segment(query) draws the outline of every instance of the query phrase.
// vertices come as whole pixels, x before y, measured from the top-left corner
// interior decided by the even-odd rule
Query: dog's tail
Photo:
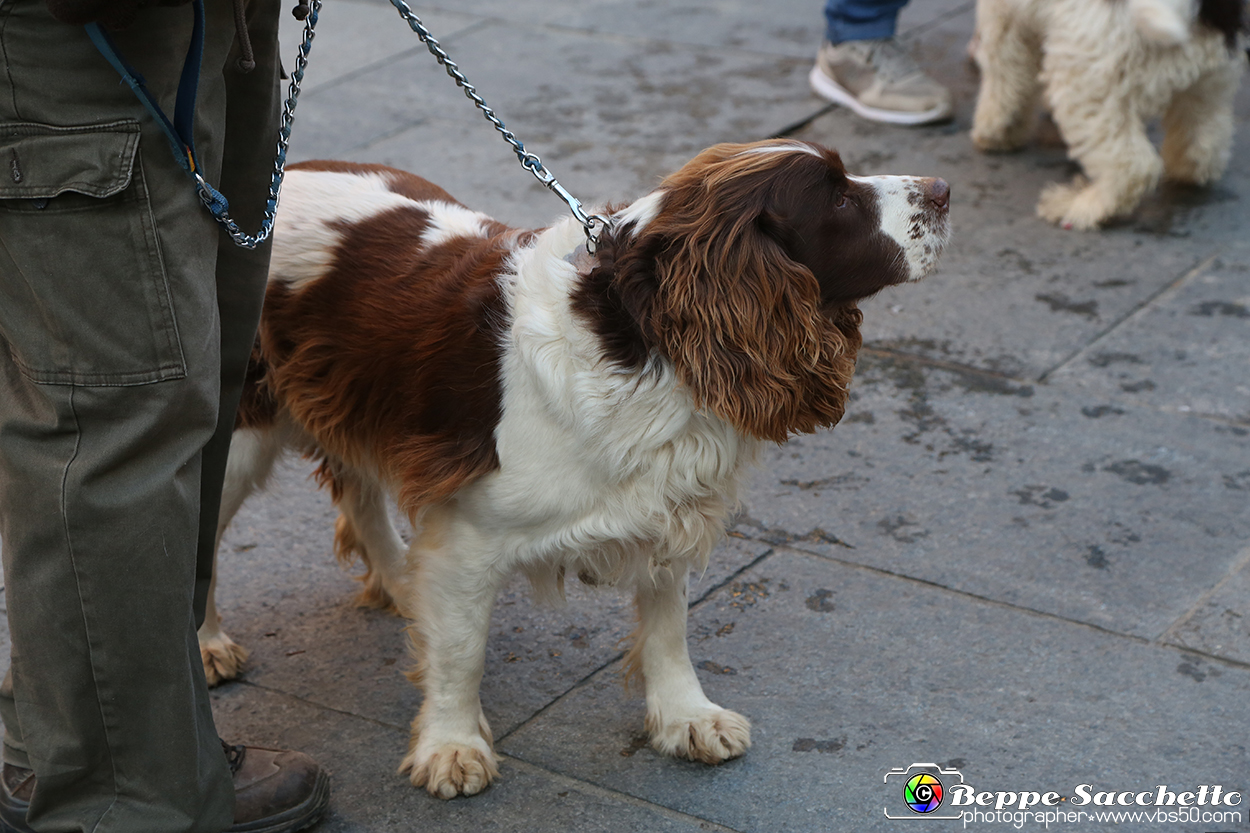
[[[1234,46],[1238,33],[1245,28],[1243,0],[1128,0],[1129,12],[1141,37],[1148,42],[1162,46],[1173,46],[1182,44],[1190,38],[1193,24],[1199,22],[1221,33],[1230,47]]]
[[[262,352],[259,337],[257,337],[250,355],[241,399],[236,416],[234,430],[245,428],[268,428],[275,422],[278,410],[278,403],[267,384],[269,368]]]

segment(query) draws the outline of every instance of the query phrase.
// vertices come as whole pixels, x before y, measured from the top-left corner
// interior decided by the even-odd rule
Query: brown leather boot
[[[27,833],[30,829],[25,823],[26,813],[33,790],[35,779],[33,771],[6,763],[0,771],[0,830],[4,833]]]
[[[239,745],[228,745],[222,741],[234,779],[235,795],[234,823],[225,833],[293,833],[309,827],[320,818],[329,801],[329,774],[311,758],[303,753]]]
[[[226,833],[294,833],[315,824],[324,811],[329,801],[329,774],[308,756],[298,752],[229,745],[222,743],[234,779],[235,795],[234,823]],[[36,780],[32,770],[5,763],[0,774],[0,830],[4,833],[34,833],[24,821]]]

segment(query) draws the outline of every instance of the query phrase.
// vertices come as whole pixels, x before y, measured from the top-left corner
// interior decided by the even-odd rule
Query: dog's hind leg
[[[1242,61],[1230,61],[1219,68],[1204,74],[1190,87],[1176,94],[1163,118],[1164,138],[1162,150],[1165,177],[1173,181],[1206,186],[1215,181],[1224,173],[1230,158],[1234,131],[1233,102],[1237,88]]]
[[[283,446],[278,428],[244,429],[234,431],[228,459],[215,541],[213,574],[208,591],[205,618],[197,633],[205,675],[210,687],[239,676],[248,655],[247,650],[233,641],[221,628],[221,618],[214,601],[218,574],[216,562],[224,532],[248,496],[263,487]]]
[[[335,550],[340,562],[349,563],[354,556],[358,556],[367,570],[360,578],[364,586],[356,601],[362,606],[385,609],[400,613],[397,603],[405,599],[406,545],[391,521],[385,489],[375,479],[355,469],[337,467],[331,476],[334,481],[333,491],[341,514],[336,523]]]
[[[635,642],[626,659],[626,670],[629,678],[641,673],[646,691],[646,725],[653,747],[668,755],[715,764],[742,755],[751,744],[749,720],[737,713],[723,708],[708,699],[704,693],[690,661],[686,642],[687,602],[687,580],[685,574],[677,576],[669,569],[663,569],[640,581],[635,598],[639,621]]]
[[[983,0],[978,6],[976,61],[981,69],[981,80],[971,134],[974,145],[982,151],[1006,151],[1018,149],[1025,144],[1031,133],[1040,90],[1038,75],[1041,64],[1040,42],[1014,19],[1006,3]]]

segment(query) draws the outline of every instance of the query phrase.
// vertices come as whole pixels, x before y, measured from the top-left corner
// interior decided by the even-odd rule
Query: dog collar
[[[586,243],[581,243],[562,259],[574,266],[577,272],[583,275],[588,274],[597,262],[589,252]]]

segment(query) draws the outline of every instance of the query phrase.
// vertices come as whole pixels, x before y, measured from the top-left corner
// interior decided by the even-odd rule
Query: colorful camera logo
[[[963,775],[958,769],[941,767],[934,763],[914,763],[908,767],[891,769],[884,777],[886,806],[883,811],[888,819],[959,819],[959,811],[943,807],[949,790],[964,783]]]
[[[904,801],[911,810],[919,814],[926,814],[934,812],[941,806],[943,798],[943,787],[940,780],[927,772],[921,772],[912,776],[904,785]]]

